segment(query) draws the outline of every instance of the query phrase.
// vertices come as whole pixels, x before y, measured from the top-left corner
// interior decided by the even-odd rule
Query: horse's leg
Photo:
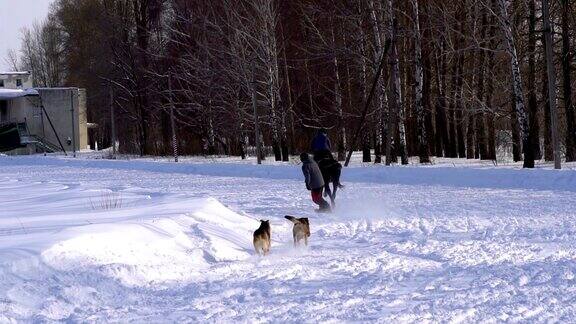
[[[338,188],[341,187],[340,181],[341,169],[339,168],[334,168],[331,176],[331,180],[333,187],[332,195],[331,196],[332,205],[334,208],[335,204],[335,201]]]
[[[337,169],[335,172],[334,177],[334,185],[341,188],[343,187],[340,183],[341,169]]]
[[[331,188],[330,189],[330,185],[332,182],[330,179],[327,183],[326,181],[326,192],[327,192],[331,202],[332,207],[334,207],[334,194]]]
[[[331,190],[329,185],[330,181],[330,176],[327,170],[325,169],[321,169],[322,176],[324,181],[324,192],[323,196],[326,197],[331,196]]]
[[[332,194],[334,201],[336,198],[336,194],[339,186],[339,182],[338,181],[334,181],[336,182],[333,182],[333,188],[334,186]]]
[[[336,207],[336,187],[332,181],[331,183],[334,188],[330,193],[330,203],[332,206],[332,208]]]
[[[325,184],[324,189],[325,187],[324,193],[324,197],[328,197],[326,196],[332,197],[332,192],[329,184],[331,183],[327,180],[326,182],[325,180]]]

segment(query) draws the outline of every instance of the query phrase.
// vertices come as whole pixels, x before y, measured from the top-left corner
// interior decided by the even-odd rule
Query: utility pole
[[[46,138],[44,120],[44,115],[43,110],[40,106],[41,129],[42,127],[42,139],[45,143],[46,142]],[[46,156],[46,149],[45,145],[42,145],[43,151],[43,155]]]
[[[556,103],[556,75],[553,60],[552,41],[552,32],[549,17],[549,7],[548,0],[542,0],[542,11],[544,28],[546,59],[547,65],[548,85],[548,89],[551,118],[551,132],[553,144],[554,164],[555,169],[561,169],[560,150],[558,131],[558,119]]]
[[[174,160],[176,162],[178,162],[178,149],[176,133],[174,115],[174,105],[172,95],[172,89],[171,74],[168,74],[169,99],[170,103],[170,119],[171,123],[172,141]]]
[[[110,85],[109,91],[110,99],[110,120],[112,147],[112,151],[113,153],[112,158],[116,158],[116,138],[115,125],[114,104],[114,97],[113,88],[111,84]]]
[[[259,119],[257,111],[257,98],[256,85],[254,69],[253,64],[252,67],[252,81],[251,79],[252,87],[252,100],[254,117],[255,129],[255,141],[256,147],[257,163],[261,165],[261,148],[259,128]]]
[[[76,157],[76,150],[75,145],[76,147],[76,142],[75,127],[76,125],[74,117],[74,90],[72,87],[70,90],[70,110],[71,114],[72,130],[72,141],[73,157]]]

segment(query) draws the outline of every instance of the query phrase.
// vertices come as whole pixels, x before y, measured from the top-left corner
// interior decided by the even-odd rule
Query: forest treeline
[[[491,159],[508,152],[526,167],[533,166],[534,160],[554,158],[553,131],[557,131],[559,150],[567,162],[576,160],[576,132],[573,101],[576,33],[576,5],[571,0],[290,0],[56,0],[46,20],[24,32],[21,51],[8,57],[13,67],[32,71],[36,86],[76,86],[88,89],[88,121],[99,124],[94,136],[100,147],[111,145],[111,107],[120,151],[145,155],[172,154],[171,107],[174,115],[179,152],[186,154],[216,154],[245,155],[253,150],[257,124],[261,141],[276,160],[288,160],[289,155],[308,149],[310,139],[318,128],[326,128],[340,161],[351,146],[364,152],[363,160],[387,163],[407,163],[410,156],[419,156],[421,162],[430,162],[430,156]],[[364,105],[373,84],[376,90],[368,106]],[[380,78],[375,79],[381,59],[384,63]],[[365,106],[368,110],[364,123],[361,117]],[[359,129],[359,139],[352,136]]]

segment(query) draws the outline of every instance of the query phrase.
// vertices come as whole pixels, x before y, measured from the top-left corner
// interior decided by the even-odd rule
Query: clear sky
[[[0,0],[0,70],[7,70],[9,69],[5,61],[9,49],[20,50],[21,29],[24,27],[31,27],[34,22],[44,19],[47,15],[49,6],[54,0]]]

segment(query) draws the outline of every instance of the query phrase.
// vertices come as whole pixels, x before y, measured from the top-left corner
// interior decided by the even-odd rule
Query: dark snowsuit
[[[311,146],[313,154],[314,161],[320,164],[320,161],[324,159],[335,160],[331,152],[331,146],[330,141],[326,134],[325,130],[320,130],[317,134],[312,141]],[[323,169],[323,164],[319,166]]]
[[[311,146],[313,152],[325,151],[329,151],[331,150],[331,146],[330,141],[326,134],[327,133],[319,132],[318,133],[312,141]]]

